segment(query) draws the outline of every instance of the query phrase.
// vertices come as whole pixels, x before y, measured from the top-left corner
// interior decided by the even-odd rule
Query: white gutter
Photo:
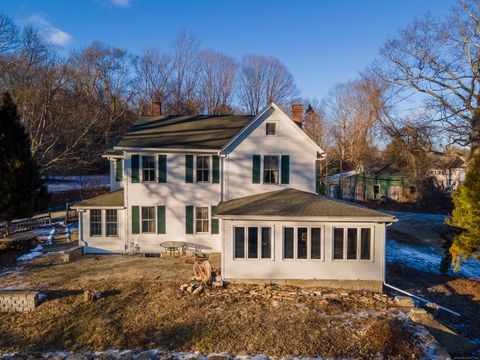
[[[173,148],[160,148],[162,147],[155,148],[133,147],[114,147],[115,150],[119,150],[139,153],[146,152],[151,152],[174,153],[199,153],[218,154],[222,150],[214,149],[197,149],[191,148],[187,149]]]
[[[316,222],[320,221],[335,222],[351,222],[386,223],[390,223],[397,222],[399,219],[388,217],[350,217],[328,216],[308,216],[304,217],[300,216],[286,216],[264,215],[216,215],[216,217],[220,219],[237,220],[262,220],[275,221],[275,220],[282,221],[301,221]]]

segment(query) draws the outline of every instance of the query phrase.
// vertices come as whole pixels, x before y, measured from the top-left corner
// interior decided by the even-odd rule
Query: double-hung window
[[[272,227],[244,227],[234,227],[234,248],[233,250],[235,259],[270,259],[272,256]]]
[[[266,155],[265,157],[264,155],[264,167],[263,174],[264,184],[278,184],[279,180],[279,156],[270,156]]]
[[[298,260],[313,259],[319,260],[322,259],[321,228],[319,227],[311,227],[301,226],[296,228],[292,227],[284,227],[283,232],[283,259],[296,259]]]
[[[117,210],[111,209],[107,209],[106,212],[106,236],[118,236],[117,214]]]
[[[90,211],[90,236],[101,236],[102,234],[102,210],[97,209],[93,209],[91,210]]]
[[[142,233],[154,233],[155,231],[155,207],[142,207],[141,210]]]
[[[372,253],[372,228],[333,228],[333,260],[371,260],[372,256],[371,251]]]
[[[196,159],[196,181],[199,182],[209,182],[210,166],[210,156],[197,156]]]
[[[208,207],[196,207],[195,210],[195,216],[196,232],[199,233],[208,233],[209,231],[209,211]]]
[[[154,182],[155,180],[155,157],[153,156],[142,156],[142,180],[145,182]]]

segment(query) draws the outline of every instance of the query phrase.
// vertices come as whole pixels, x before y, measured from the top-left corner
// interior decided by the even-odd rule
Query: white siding
[[[260,193],[288,188],[292,188],[315,193],[315,162],[317,158],[317,150],[309,144],[305,134],[303,134],[296,129],[297,125],[276,110],[259,119],[260,124],[224,158],[225,184],[225,200],[228,200]],[[253,154],[262,155],[290,155],[290,175],[289,184],[262,184],[264,175],[261,171],[261,184],[252,183],[252,158]],[[276,135],[266,135],[266,122],[276,122]],[[262,158],[262,172],[263,170],[263,156]]]
[[[222,230],[224,238],[222,245],[222,276],[227,279],[245,279],[278,280],[282,279],[301,280],[366,280],[383,281],[384,275],[384,259],[385,225],[370,223],[312,222],[249,221],[244,221],[224,220]],[[372,227],[372,260],[333,260],[333,252],[332,241],[333,227]],[[274,229],[273,234],[273,257],[269,259],[234,259],[233,246],[233,238],[234,226],[253,226],[257,227],[270,226]],[[322,227],[322,260],[283,259],[283,227]]]
[[[125,237],[125,210],[117,210],[117,217],[118,221],[117,226],[118,232],[118,236],[114,237],[106,237],[106,210],[102,208],[102,236],[90,236],[90,210],[83,211],[78,214],[82,217],[84,231],[83,232],[83,243],[79,238],[79,245],[81,246],[85,245],[85,253],[124,253],[126,244]]]
[[[110,165],[110,191],[115,191],[123,187],[123,181],[121,182],[117,181],[116,178],[116,160],[112,160],[114,161],[109,161]]]
[[[167,154],[167,183],[147,182],[131,183],[131,154],[127,154],[125,165],[128,182],[125,187],[128,224],[128,242],[137,241],[141,252],[158,252],[163,250],[159,244],[164,241],[184,241],[206,245],[216,251],[220,251],[220,235],[202,234],[186,234],[186,226],[185,213],[187,204],[197,207],[208,207],[210,211],[212,205],[217,205],[220,201],[220,184],[204,183],[185,183],[185,154]],[[166,208],[166,234],[132,234],[131,211],[131,206],[155,206],[163,204]],[[144,155],[153,155],[149,153]],[[157,160],[155,166],[158,166]]]

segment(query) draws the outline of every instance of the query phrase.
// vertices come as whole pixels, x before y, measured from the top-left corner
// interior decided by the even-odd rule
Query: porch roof
[[[104,208],[124,208],[124,189],[120,189],[103,195],[88,199],[71,207],[77,209]]]
[[[223,202],[218,205],[213,216],[228,218],[237,216],[243,218],[250,216],[260,216],[283,217],[301,218],[318,217],[343,220],[350,218],[365,221],[369,220],[374,221],[391,222],[395,221],[394,216],[373,210],[364,207],[330,199],[326,197],[307,192],[289,188],[282,190],[253,195]]]

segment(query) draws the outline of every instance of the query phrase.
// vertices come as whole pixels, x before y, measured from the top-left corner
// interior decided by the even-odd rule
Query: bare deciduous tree
[[[198,64],[199,42],[196,36],[191,31],[183,30],[178,34],[173,46],[173,65],[174,69],[173,82],[173,98],[169,109],[169,113],[174,114],[195,114],[201,111],[197,94],[198,90],[199,69]]]
[[[147,113],[151,102],[156,101],[160,103],[160,111],[162,112],[167,103],[170,99],[172,94],[172,85],[173,65],[171,56],[154,49],[149,49],[139,57],[135,59],[137,84],[141,101],[141,112]]]
[[[245,112],[252,114],[257,114],[264,107],[273,101],[279,105],[284,106],[290,103],[293,98],[297,95],[297,90],[293,76],[283,63],[273,57],[268,57],[252,55],[242,57],[240,68],[238,96],[240,104]]]
[[[232,101],[234,90],[237,67],[237,64],[234,58],[212,51],[205,51],[200,54],[199,68],[200,70],[200,86],[199,95],[206,113],[216,115],[232,114],[233,109]]]
[[[376,114],[373,110],[369,98],[370,94],[368,93],[363,85],[363,81],[359,80],[335,85],[327,100],[327,116],[330,128],[330,133],[334,140],[334,145],[332,150],[336,153],[339,161],[339,170],[343,171],[346,164],[350,167],[356,167],[362,163],[371,160],[376,151],[377,146],[374,135],[374,127],[376,119]]]
[[[480,83],[479,70],[480,48],[480,2],[476,0],[462,0],[447,21],[438,21],[429,16],[415,22],[400,31],[396,37],[386,42],[381,51],[382,62],[377,63],[377,73],[386,81],[397,86],[402,90],[420,93],[435,120],[439,121],[451,137],[451,143],[471,146],[472,154],[480,152]],[[409,96],[401,92],[402,97]]]

